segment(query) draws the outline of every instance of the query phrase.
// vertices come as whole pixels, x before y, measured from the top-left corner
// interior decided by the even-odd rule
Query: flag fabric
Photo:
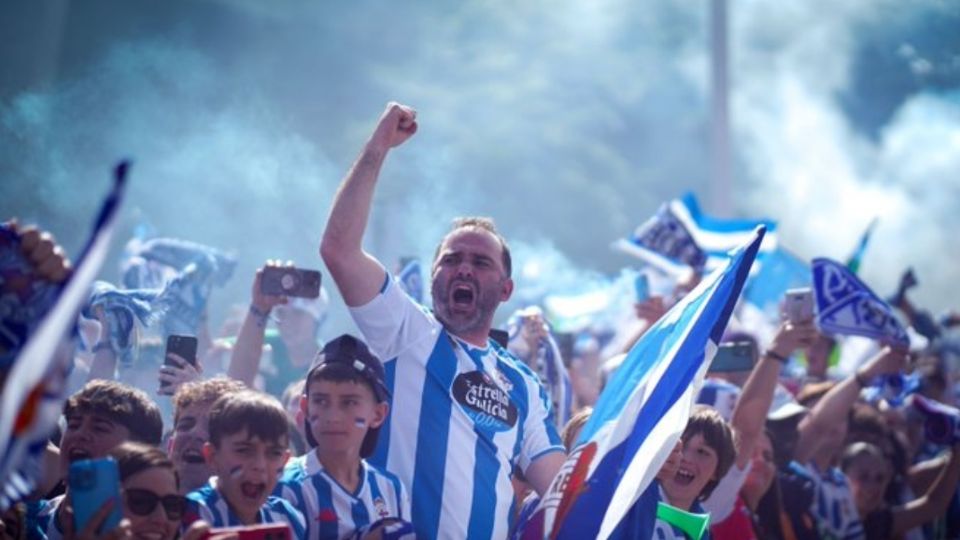
[[[846,263],[847,268],[853,273],[857,274],[862,262],[863,257],[871,235],[878,219],[873,219],[864,232],[855,250]]]
[[[162,309],[154,308],[153,304],[162,291],[158,289],[120,290],[108,282],[97,281],[92,285],[88,303],[81,309],[81,314],[88,319],[96,318],[96,311],[102,310],[106,333],[111,347],[122,366],[130,366],[133,362],[135,341],[130,339],[136,320],[145,326],[163,316]]]
[[[115,170],[113,187],[102,206],[87,244],[76,261],[76,265],[71,275],[58,289],[55,303],[23,345],[6,374],[0,399],[0,477],[3,483],[0,492],[0,511],[5,510],[31,491],[40,472],[40,456],[60,414],[63,400],[67,365],[72,358],[72,349],[64,344],[64,336],[75,325],[79,309],[88,299],[90,286],[100,269],[107,254],[123,193],[129,162],[121,162]]]
[[[422,305],[424,296],[422,271],[421,266],[419,261],[415,259],[410,259],[403,267],[398,275],[398,279],[400,286],[413,300]]]
[[[162,289],[162,293],[153,303],[154,309],[162,311],[162,333],[164,337],[173,334],[194,336],[197,332],[213,287],[224,285],[232,275],[236,265],[236,259],[231,255],[211,247],[188,241],[170,238],[157,238],[145,241],[134,239],[126,247],[127,257],[123,263],[123,284],[126,289]]]
[[[507,322],[508,342],[507,350],[522,358],[535,357],[535,365],[530,366],[537,374],[551,401],[551,417],[559,431],[572,417],[572,402],[573,398],[572,383],[555,338],[545,322],[547,335],[539,340],[537,351],[528,351],[526,342],[522,338],[524,317],[538,315],[543,319],[543,311],[537,306],[530,306],[511,315]]]
[[[682,197],[663,204],[655,215],[638,227],[629,239],[621,239],[614,243],[614,248],[634,256],[670,274],[679,275],[692,269],[709,271],[717,267],[729,257],[729,252],[751,240],[755,227],[764,226],[767,231],[759,251],[764,254],[774,250],[777,244],[776,222],[766,219],[722,219],[703,214],[693,193],[687,193]]]
[[[540,504],[528,522],[522,525],[522,538],[607,538],[643,493],[649,493],[648,488],[682,434],[699,389],[764,237],[764,229],[760,226],[748,241],[649,329],[634,346],[601,395],[589,420],[582,430],[578,443],[544,495]],[[652,504],[649,510],[652,524],[657,508]]]
[[[909,339],[905,329],[893,313],[892,309],[844,265],[826,258],[813,259],[813,289],[817,307],[816,319],[820,330],[828,334],[851,335],[863,336],[880,341],[909,345]]]

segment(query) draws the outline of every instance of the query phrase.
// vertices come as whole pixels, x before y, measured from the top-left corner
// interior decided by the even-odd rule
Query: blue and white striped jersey
[[[184,529],[196,520],[201,519],[209,523],[215,528],[234,527],[243,525],[217,488],[217,477],[211,477],[207,485],[187,494],[187,506],[183,521]],[[287,523],[291,528],[293,538],[304,538],[305,524],[304,516],[288,502],[278,497],[270,495],[260,510],[257,523]]]
[[[372,351],[384,360],[387,384],[392,396],[390,415],[380,431],[377,448],[370,461],[398,475],[411,490],[412,522],[421,538],[506,538],[511,520],[511,508],[514,494],[510,479],[514,465],[525,471],[532,462],[547,453],[564,451],[550,417],[549,399],[533,371],[489,339],[486,348],[478,349],[450,335],[430,312],[415,303],[388,277],[380,294],[364,306],[351,308],[351,313]]]
[[[351,538],[355,531],[370,524],[389,517],[410,521],[410,504],[406,490],[400,480],[394,475],[376,468],[361,460],[360,484],[354,493],[350,493],[325,471],[315,452],[311,450],[308,454],[289,460],[274,493],[293,504],[307,519],[306,536],[300,537],[312,540],[342,539]]]
[[[822,539],[852,540],[864,538],[865,533],[846,476],[837,467],[832,467],[822,472],[812,463],[802,465],[794,461],[790,465],[791,472],[810,479],[814,485],[814,495],[810,512],[815,519]]]

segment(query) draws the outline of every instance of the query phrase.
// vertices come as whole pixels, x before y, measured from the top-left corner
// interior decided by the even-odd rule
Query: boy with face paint
[[[208,422],[209,440],[203,447],[203,455],[213,474],[207,485],[187,495],[187,510],[184,515],[184,529],[200,518],[215,527],[229,527],[267,523],[287,523],[290,527],[293,538],[304,538],[304,516],[288,502],[271,495],[290,453],[288,447],[287,421],[284,410],[275,397],[253,391],[243,391],[225,395],[216,401],[210,409]]]
[[[387,419],[389,395],[381,362],[371,353],[363,342],[349,335],[342,335],[329,342],[324,348],[306,378],[301,404],[306,440],[313,450],[307,454],[289,461],[277,489],[277,494],[290,501],[307,517],[307,539],[362,538],[378,529],[400,538],[405,531],[412,532],[409,501],[405,487],[395,475],[372,466],[365,460],[375,449],[380,428]]]

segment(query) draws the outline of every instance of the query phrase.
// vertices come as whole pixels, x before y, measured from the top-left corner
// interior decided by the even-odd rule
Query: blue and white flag
[[[5,510],[31,491],[41,470],[39,458],[60,415],[64,396],[66,365],[72,360],[70,347],[65,347],[63,337],[75,325],[80,307],[87,301],[90,287],[100,269],[107,254],[124,188],[129,162],[121,162],[116,168],[113,188],[103,204],[88,242],[78,258],[71,276],[60,286],[56,302],[24,344],[6,376],[0,398],[0,476],[3,483],[0,492],[0,511]]]
[[[721,219],[708,216],[702,212],[693,193],[688,193],[679,199],[675,199],[663,204],[655,215],[637,228],[630,238],[617,240],[613,247],[634,256],[670,274],[680,275],[691,269],[708,271],[716,268],[729,257],[729,252],[751,240],[755,227],[762,226],[768,230],[759,251],[763,254],[777,248],[776,222],[766,219]]]
[[[903,326],[894,315],[892,309],[843,264],[824,258],[813,259],[813,289],[817,307],[817,323],[822,332],[831,334],[864,336],[875,340],[905,345],[909,345],[909,339]]]
[[[411,298],[419,304],[423,304],[424,291],[423,290],[423,279],[421,266],[419,261],[415,259],[410,259],[404,266],[398,275],[398,280],[401,287]]]
[[[507,349],[512,353],[522,359],[528,359],[533,356],[534,363],[530,366],[537,374],[551,401],[551,416],[558,431],[571,419],[573,394],[571,380],[557,343],[546,322],[543,322],[547,335],[540,339],[536,351],[528,351],[528,346],[522,335],[526,317],[534,316],[543,319],[543,311],[537,306],[531,306],[517,311],[507,321],[507,330],[509,338]]]
[[[607,538],[654,479],[682,434],[702,382],[764,237],[764,230],[761,226],[753,234],[749,242],[734,253],[648,330],[634,346],[599,398],[592,416],[582,430],[578,443],[553,481],[532,518],[524,526],[523,538],[577,539]],[[651,525],[657,508],[650,505]]]

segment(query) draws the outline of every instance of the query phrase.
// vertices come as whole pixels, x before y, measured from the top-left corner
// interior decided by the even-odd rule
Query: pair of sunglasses
[[[133,488],[124,490],[125,500],[128,508],[133,514],[144,516],[151,514],[159,503],[162,506],[167,517],[171,521],[180,521],[183,515],[185,509],[186,501],[184,497],[178,494],[173,494],[162,496],[162,497],[151,491],[142,489],[137,489]]]

